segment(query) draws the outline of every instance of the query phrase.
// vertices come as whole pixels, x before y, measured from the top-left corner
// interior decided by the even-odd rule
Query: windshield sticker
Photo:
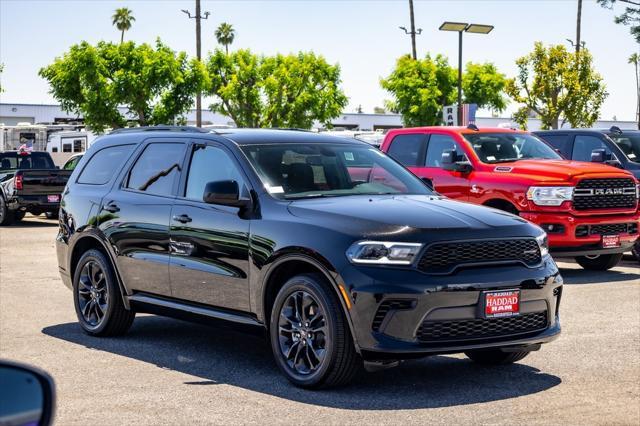
[[[354,154],[351,152],[344,152],[344,154],[345,160],[350,161],[354,161]]]
[[[494,172],[503,172],[508,173],[512,171],[512,167],[506,166],[498,166],[494,168]]]
[[[488,156],[486,157],[488,161],[494,161],[496,160],[495,156]]]
[[[277,194],[284,193],[284,190],[282,186],[275,186],[265,185],[265,187],[270,194]]]

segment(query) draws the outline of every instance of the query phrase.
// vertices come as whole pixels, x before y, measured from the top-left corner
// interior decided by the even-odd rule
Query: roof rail
[[[479,131],[479,129],[474,123],[470,123],[469,125],[468,123],[467,129],[477,131]]]
[[[622,134],[624,132],[618,126],[614,125],[609,129],[609,130],[614,133]]]
[[[133,127],[116,129],[110,132],[110,134],[114,134],[138,132],[163,131],[188,132],[193,133],[210,133],[215,132],[211,129],[204,129],[192,126],[182,126],[160,125],[150,126]]]
[[[294,131],[309,132],[313,132],[312,130],[300,128],[290,127],[276,127],[275,130],[281,130]]]

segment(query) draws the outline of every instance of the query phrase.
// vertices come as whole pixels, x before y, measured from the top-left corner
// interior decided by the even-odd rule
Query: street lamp
[[[473,24],[445,21],[438,29],[442,31],[453,31],[459,33],[458,71],[458,96],[457,94],[458,109],[457,113],[458,119],[458,125],[461,125],[462,119],[462,46],[463,32],[479,34],[488,34],[493,30],[494,26],[490,25],[477,24]]]
[[[201,11],[200,0],[196,0],[195,9],[195,15],[191,15],[190,11],[184,9],[180,10],[187,15],[189,19],[195,19],[196,23],[196,50],[197,58],[200,62],[201,58],[201,19],[208,19],[210,12],[206,11],[202,16]],[[202,124],[201,101],[201,94],[202,93],[198,92],[196,98],[196,126],[201,128]]]

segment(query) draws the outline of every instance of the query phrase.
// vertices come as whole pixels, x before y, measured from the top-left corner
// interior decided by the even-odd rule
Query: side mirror
[[[51,377],[42,371],[21,364],[5,361],[0,361],[0,400],[0,425],[42,425],[47,426],[52,423],[55,405],[55,386]]]
[[[204,190],[203,201],[209,204],[213,204],[237,207],[247,207],[252,202],[247,199],[241,199],[239,193],[239,186],[237,182],[232,180],[227,180],[225,181],[216,181],[207,183]]]
[[[454,165],[456,158],[456,151],[454,150],[446,150],[442,152],[441,161],[442,164],[444,168],[448,169],[448,167],[452,167]]]
[[[605,149],[599,148],[601,149],[594,149],[591,153],[591,162],[602,163],[606,162],[605,161],[606,152]]]
[[[473,169],[472,165],[468,162],[464,161],[458,161],[458,156],[456,150],[446,150],[442,152],[441,161],[443,170],[455,171],[463,173],[470,173]]]
[[[433,183],[433,181],[429,178],[425,177],[421,177],[422,182],[431,190],[434,191],[435,189]]]

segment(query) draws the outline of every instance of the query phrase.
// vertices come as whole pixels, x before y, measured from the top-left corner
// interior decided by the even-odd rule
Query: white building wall
[[[18,122],[28,121],[32,124],[37,123],[52,123],[57,119],[82,119],[75,115],[62,111],[59,105],[17,104],[0,103],[0,123],[7,125],[14,125]],[[344,113],[332,121],[333,127],[343,127],[355,130],[369,130],[402,127],[401,115],[395,114],[372,114]],[[232,125],[233,121],[229,117],[206,110],[202,110],[202,116],[203,124],[219,124]],[[478,127],[493,127],[511,123],[511,119],[507,117],[477,117],[477,123]],[[600,120],[592,127],[601,128],[608,128],[614,125],[628,129],[636,129],[638,124],[633,121],[622,121]],[[540,130],[541,123],[539,119],[530,119],[528,125],[531,131]],[[195,125],[195,108],[187,114],[187,124]],[[123,115],[127,113],[127,108],[119,108]],[[315,128],[321,126],[316,122]],[[568,122],[564,127],[569,127]]]

